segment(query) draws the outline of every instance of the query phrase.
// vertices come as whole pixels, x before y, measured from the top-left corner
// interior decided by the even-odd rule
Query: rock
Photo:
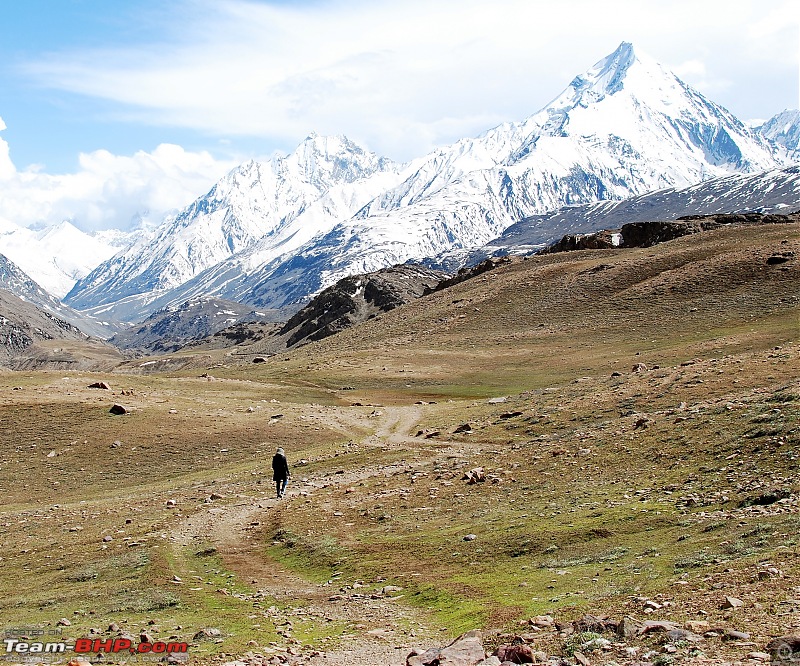
[[[674,630],[678,630],[679,628],[675,623],[668,621],[645,621],[639,629],[637,634],[641,635],[653,632],[664,632],[666,633]]]
[[[224,496],[218,493],[215,492],[210,494],[209,499],[212,500],[218,500],[223,499]]]
[[[617,631],[619,623],[609,619],[605,616],[600,617],[588,614],[572,623],[575,632],[579,633],[584,632],[588,632],[601,633],[608,630]]]
[[[465,541],[473,541],[478,537],[474,534],[468,534],[463,537],[464,542]]]
[[[548,628],[554,626],[554,620],[552,616],[548,615],[542,615],[533,617],[529,620],[529,624],[536,627],[543,628]]]
[[[494,397],[496,398],[491,398],[487,400],[487,403],[492,404],[499,404],[507,402],[507,398],[505,397]]]
[[[629,616],[625,616],[619,623],[617,629],[617,634],[624,640],[629,640],[634,638],[642,632],[643,626],[639,621]]]
[[[750,639],[750,633],[742,632],[731,629],[726,629],[722,637],[723,640],[745,640],[745,641]]]
[[[415,651],[407,657],[406,666],[475,666],[485,660],[486,656],[481,640],[481,633],[477,631],[470,631],[460,637],[444,648],[432,648],[420,654]]]
[[[208,627],[200,630],[193,636],[193,640],[200,640],[210,638],[218,638],[222,636],[222,632],[217,628],[212,627]]]
[[[119,404],[115,404],[110,408],[109,412],[114,415],[123,415],[129,413],[129,409]]]
[[[691,632],[700,634],[706,631],[710,628],[709,622],[705,621],[687,621],[684,623],[684,627]]]
[[[763,652],[755,651],[748,654],[746,658],[758,661],[762,661],[766,662],[771,660],[771,656]]]
[[[469,423],[465,423],[458,426],[453,430],[453,434],[462,433],[472,433],[472,428]]]
[[[71,626],[71,621],[70,621],[66,618],[62,618],[57,621],[56,626],[63,626],[67,627]]]
[[[796,635],[789,635],[777,638],[769,642],[766,647],[770,654],[774,664],[796,664],[800,659],[800,636]]]
[[[479,482],[484,482],[486,479],[485,472],[482,467],[478,467],[473,469],[466,472],[462,478],[462,480],[466,480],[470,485],[475,484]]]
[[[619,377],[623,375],[620,372],[616,371],[615,371],[611,373],[611,377]]]
[[[499,658],[493,655],[480,662],[477,666],[501,666],[501,662]]]
[[[733,609],[741,607],[745,604],[743,601],[739,599],[734,597],[726,596],[724,601],[720,608],[725,609]]]
[[[170,499],[165,502],[167,507],[174,507],[177,505],[177,501],[174,499]]]
[[[522,415],[524,413],[520,411],[509,411],[507,412],[501,413],[499,416],[500,419],[508,419],[517,417]]]
[[[647,365],[643,363],[636,363],[632,368],[632,372],[636,373],[641,372],[646,372],[648,369]]]
[[[696,643],[704,640],[703,636],[698,635],[693,632],[683,629],[672,629],[667,632],[667,638],[671,643],[692,642]]]
[[[108,390],[110,390],[110,387],[107,383],[103,381],[99,381],[93,383],[88,386],[88,388]]]
[[[505,645],[500,646],[496,651],[496,655],[501,662],[510,662],[514,664],[519,664],[534,663],[534,657],[532,649],[527,645],[518,642],[517,644]]]
[[[107,535],[103,537],[103,542],[107,542],[105,543],[111,542],[113,541],[113,537],[109,535]]]
[[[142,643],[152,643],[154,642],[152,636],[146,632],[142,632],[139,637],[139,642]]]
[[[264,363],[266,362],[266,358],[262,357],[254,357],[252,362],[257,364],[260,363]]]
[[[116,622],[112,622],[108,627],[107,631],[110,632],[114,633],[120,631],[120,627],[119,626]]]
[[[579,651],[576,651],[573,655],[577,663],[581,664],[581,666],[590,666],[591,663],[589,659]]]

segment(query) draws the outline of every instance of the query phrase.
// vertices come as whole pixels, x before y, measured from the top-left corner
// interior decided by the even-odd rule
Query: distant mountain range
[[[566,207],[547,213],[528,217],[510,226],[498,237],[483,247],[467,252],[446,253],[424,263],[445,270],[454,270],[463,265],[473,265],[490,256],[513,254],[532,254],[568,234],[586,233],[606,229],[618,229],[626,223],[671,220],[690,215],[707,215],[732,212],[786,213],[800,211],[800,165],[753,175],[736,174],[703,182],[684,189],[669,188],[619,201],[601,201],[578,206]]]
[[[198,296],[215,296],[261,308],[297,307],[345,275],[370,272],[405,261],[465,253],[486,245],[515,224],[569,206],[625,199],[664,189],[679,189],[733,174],[755,174],[784,168],[795,161],[797,116],[783,114],[755,131],[625,42],[617,50],[571,82],[567,89],[545,108],[521,122],[503,124],[475,138],[466,138],[401,166],[369,152],[344,137],[309,136],[292,154],[265,163],[249,162],[231,172],[208,193],[78,281],[64,301],[90,315],[129,321],[139,321],[158,309],[177,306]]]

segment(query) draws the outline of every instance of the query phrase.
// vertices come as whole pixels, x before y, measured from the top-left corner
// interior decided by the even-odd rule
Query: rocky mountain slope
[[[154,313],[140,324],[118,333],[108,341],[119,348],[140,353],[148,352],[162,354],[178,350],[188,343],[208,337],[226,328],[252,321],[265,321],[270,319],[270,313],[256,312],[246,306],[233,302],[215,298],[198,298],[186,302],[175,308],[167,308]]]
[[[291,155],[268,164],[251,163],[239,168],[173,220],[166,221],[150,241],[113,258],[76,285],[66,300],[78,308],[134,321],[159,308],[207,293],[261,307],[277,307],[302,301],[345,276],[372,271],[406,261],[481,246],[520,219],[564,206],[606,199],[619,199],[666,187],[684,187],[710,178],[737,172],[754,173],[785,165],[788,158],[780,149],[625,42],[615,52],[578,77],[548,106],[521,122],[503,124],[478,137],[465,139],[400,167],[365,151],[346,139],[311,136]]]
[[[22,352],[38,340],[65,339],[79,340],[87,338],[78,328],[16,297],[6,290],[0,290],[0,339],[2,343],[0,349],[4,355],[8,356]]]
[[[106,338],[114,333],[115,328],[106,322],[102,322],[81,313],[60,302],[33,280],[14,263],[5,256],[0,253],[0,289],[4,289],[23,301],[31,304],[55,317],[66,322],[79,329],[86,334],[100,338]]]

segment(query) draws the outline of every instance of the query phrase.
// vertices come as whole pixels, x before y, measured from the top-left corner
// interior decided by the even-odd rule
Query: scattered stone
[[[492,655],[479,663],[477,666],[501,666],[501,660],[496,656]]]
[[[222,636],[222,632],[217,628],[212,627],[208,627],[200,630],[193,636],[193,640],[199,640],[211,638],[218,638]]]
[[[209,499],[213,501],[215,500],[219,500],[224,498],[224,496],[218,493],[215,492],[210,494]]]
[[[103,537],[103,542],[107,542],[105,543],[111,542],[113,541],[113,537],[109,535],[107,535]]]
[[[468,471],[464,473],[462,480],[465,480],[470,485],[486,481],[486,477],[484,469],[482,467],[478,467]]]
[[[445,648],[432,648],[420,654],[416,650],[407,656],[406,666],[476,666],[487,659],[481,640],[481,632],[474,630],[462,635]]]
[[[528,621],[530,625],[540,628],[549,628],[554,626],[554,618],[549,615],[540,615],[532,618]]]
[[[641,372],[646,372],[648,369],[647,365],[643,363],[638,363],[633,366],[632,371],[632,372],[636,373]]]
[[[766,648],[769,652],[775,664],[787,664],[797,663],[800,659],[800,635],[788,635],[774,639],[767,644]]]
[[[473,541],[478,537],[474,534],[468,534],[463,537],[463,541]]]
[[[704,640],[703,636],[698,635],[693,632],[683,629],[672,629],[667,632],[667,638],[671,643],[690,642],[698,643]]]
[[[119,440],[115,440],[110,446],[110,448],[114,449],[119,448],[122,446],[122,442]]]
[[[168,413],[171,414],[178,414],[178,410],[176,409],[170,409]]]
[[[177,506],[177,501],[174,499],[170,499],[165,502],[167,507],[173,507]]]
[[[746,658],[758,661],[762,661],[766,662],[771,660],[770,655],[764,652],[755,651],[748,654]]]
[[[496,398],[491,398],[486,401],[490,404],[499,404],[507,402],[507,398],[505,397],[494,397]]]
[[[522,415],[524,413],[520,411],[509,411],[507,412],[501,413],[499,416],[500,419],[508,419],[517,417]]]
[[[576,651],[573,655],[577,663],[583,666],[590,666],[591,664],[590,660],[584,655],[580,651]]]
[[[618,372],[619,371],[615,371],[611,373],[611,377],[618,377],[622,376],[622,373]]]
[[[726,596],[724,601],[720,608],[725,609],[733,609],[741,607],[745,604],[743,601],[739,599],[734,597]]]
[[[63,626],[67,627],[71,626],[71,621],[70,621],[66,618],[62,618],[57,621],[56,626]]]
[[[468,423],[457,426],[453,431],[454,434],[463,433],[472,433],[472,426]]]
[[[119,404],[115,404],[110,408],[109,412],[114,415],[123,415],[129,413],[129,409]]]
[[[88,388],[97,389],[110,390],[110,386],[104,381],[99,381],[93,383],[88,386]]]
[[[260,363],[264,363],[266,362],[266,358],[262,357],[254,357],[252,362],[257,364]]]
[[[627,640],[633,639],[642,632],[643,626],[639,621],[629,616],[625,616],[619,623],[617,629],[617,633],[622,639]]]
[[[638,634],[641,635],[653,632],[664,632],[666,633],[674,630],[678,630],[679,628],[675,623],[668,621],[645,621],[638,630]]]
[[[120,631],[120,627],[119,626],[116,622],[112,622],[108,627],[107,631],[110,632],[116,632]]]
[[[692,620],[684,623],[684,627],[691,632],[700,634],[710,629],[709,621],[702,621]]]
[[[534,657],[532,649],[526,644],[520,642],[516,642],[509,645],[501,645],[497,650],[495,654],[501,662],[509,662],[515,664],[535,663]]]
[[[743,640],[745,641],[750,639],[750,634],[745,632],[738,631],[731,629],[726,629],[722,637],[723,640]]]

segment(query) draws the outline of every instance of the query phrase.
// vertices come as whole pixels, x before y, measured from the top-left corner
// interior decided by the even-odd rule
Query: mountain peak
[[[596,63],[593,67],[583,74],[574,78],[568,89],[571,97],[587,98],[586,102],[597,101],[608,95],[612,95],[623,89],[626,80],[633,67],[642,66],[658,77],[670,74],[663,67],[645,55],[635,51],[633,44],[623,41],[614,52]]]

